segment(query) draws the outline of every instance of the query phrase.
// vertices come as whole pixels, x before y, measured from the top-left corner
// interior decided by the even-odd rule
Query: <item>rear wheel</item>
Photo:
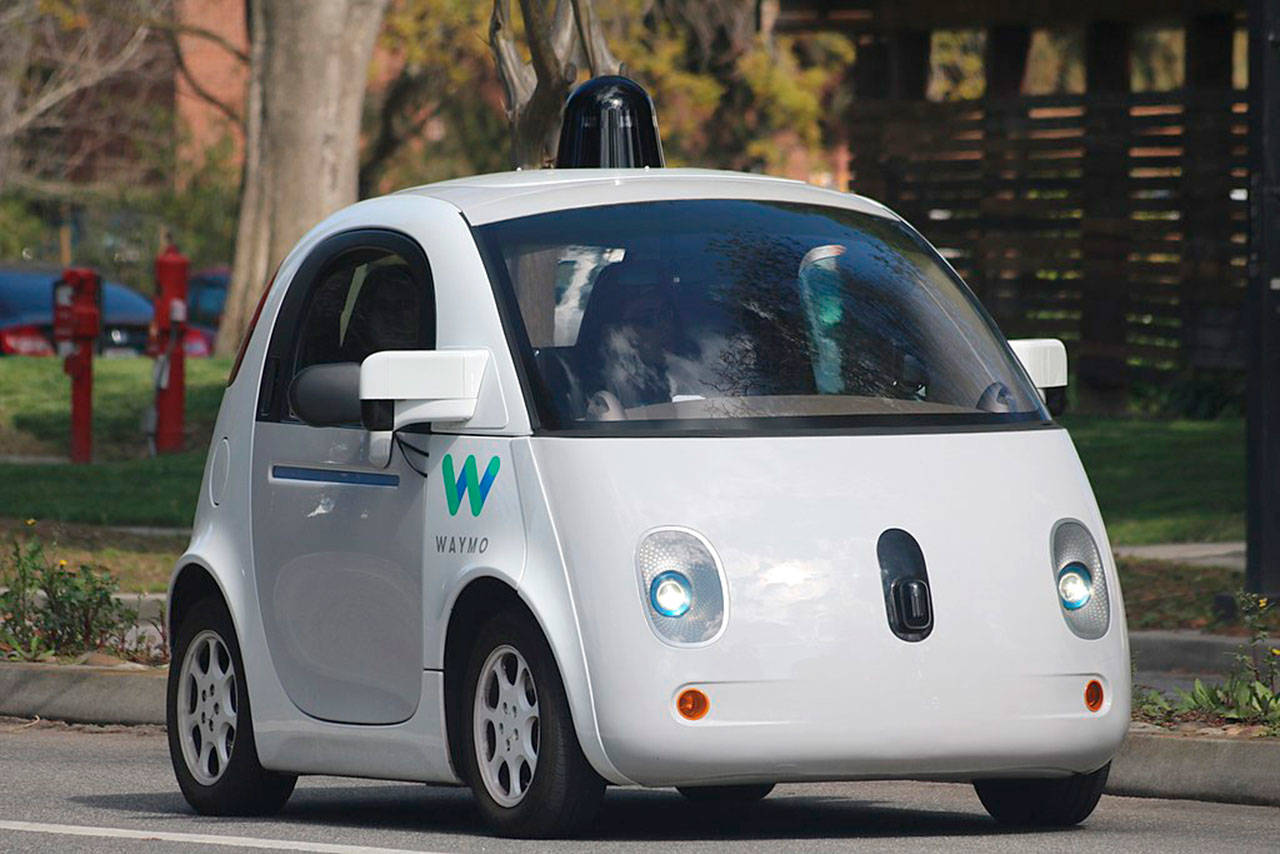
[[[1006,779],[975,781],[974,785],[980,800],[990,815],[1001,824],[1024,826],[1064,827],[1078,824],[1088,818],[1095,808],[1102,794],[1110,768],[1109,763],[1097,771],[1086,774],[1078,774],[1062,779]]]
[[[678,791],[687,799],[694,802],[727,803],[747,803],[762,800],[773,790],[775,784],[771,783],[737,785],[686,787],[677,787]]]
[[[206,598],[193,605],[178,627],[167,687],[166,718],[171,762],[184,797],[197,812],[208,815],[266,815],[278,812],[289,798],[297,777],[264,770],[258,760],[241,655],[229,613],[220,599]]]
[[[481,628],[467,667],[462,708],[467,715],[461,728],[463,771],[486,822],[503,836],[538,838],[569,836],[581,831],[591,822],[603,797],[604,782],[583,756],[574,728],[562,682],[549,647],[535,623],[524,614],[515,611],[498,614]]]

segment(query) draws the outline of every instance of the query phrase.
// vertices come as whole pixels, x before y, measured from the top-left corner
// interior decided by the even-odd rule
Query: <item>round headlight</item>
[[[656,612],[666,617],[680,617],[690,609],[692,602],[692,589],[688,578],[680,572],[666,571],[654,577],[650,585],[650,604]]]
[[[642,607],[650,627],[661,641],[678,646],[692,646],[714,641],[724,629],[728,606],[723,570],[709,543],[700,535],[690,530],[673,526],[652,529],[641,537],[636,553],[638,605]]]
[[[1074,562],[1063,568],[1058,577],[1058,590],[1063,606],[1068,610],[1074,611],[1084,607],[1089,601],[1092,596],[1092,575],[1082,563]]]

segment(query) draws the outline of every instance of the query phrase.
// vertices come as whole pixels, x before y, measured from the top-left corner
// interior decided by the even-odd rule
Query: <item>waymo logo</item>
[[[467,456],[460,475],[456,475],[453,457],[447,453],[442,460],[442,469],[446,499],[450,515],[457,515],[464,495],[468,497],[472,516],[476,516],[480,514],[500,467],[500,458],[494,455],[487,464],[483,477],[479,477],[476,459],[472,454]]]

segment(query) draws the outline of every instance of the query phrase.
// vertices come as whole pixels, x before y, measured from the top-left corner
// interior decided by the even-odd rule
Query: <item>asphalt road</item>
[[[263,850],[325,851],[340,854],[373,848],[418,851],[624,851],[678,847],[682,853],[718,850],[857,851],[1064,851],[1081,852],[1276,851],[1280,845],[1280,808],[1106,797],[1086,825],[1066,831],[1026,833],[1000,830],[989,820],[969,785],[905,782],[781,786],[762,804],[720,812],[686,803],[672,791],[613,789],[589,838],[569,842],[519,843],[487,837],[465,789],[304,777],[284,812],[273,819],[217,820],[196,817],[184,803],[173,780],[162,732],[157,728],[88,728],[0,719],[0,851],[110,851],[115,852]]]

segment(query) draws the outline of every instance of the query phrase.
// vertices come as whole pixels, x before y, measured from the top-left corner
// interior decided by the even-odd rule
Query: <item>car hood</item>
[[[721,438],[535,438],[533,451],[578,600],[586,644],[608,643],[622,620],[644,623],[635,566],[636,545],[645,532],[660,526],[683,526],[701,533],[719,554],[728,586],[728,628],[715,646],[732,651],[744,674],[792,667],[810,657],[805,645],[869,637],[878,654],[905,656],[907,647],[889,632],[876,543],[887,529],[904,529],[918,542],[926,562],[936,623],[928,645],[1001,661],[1015,673],[1044,670],[1036,651],[1056,647],[1070,635],[1059,612],[1050,536],[1060,519],[1078,519],[1091,531],[1114,579],[1105,531],[1090,487],[1066,430],[1050,428],[924,434]],[[1117,586],[1111,628],[1124,627]]]

